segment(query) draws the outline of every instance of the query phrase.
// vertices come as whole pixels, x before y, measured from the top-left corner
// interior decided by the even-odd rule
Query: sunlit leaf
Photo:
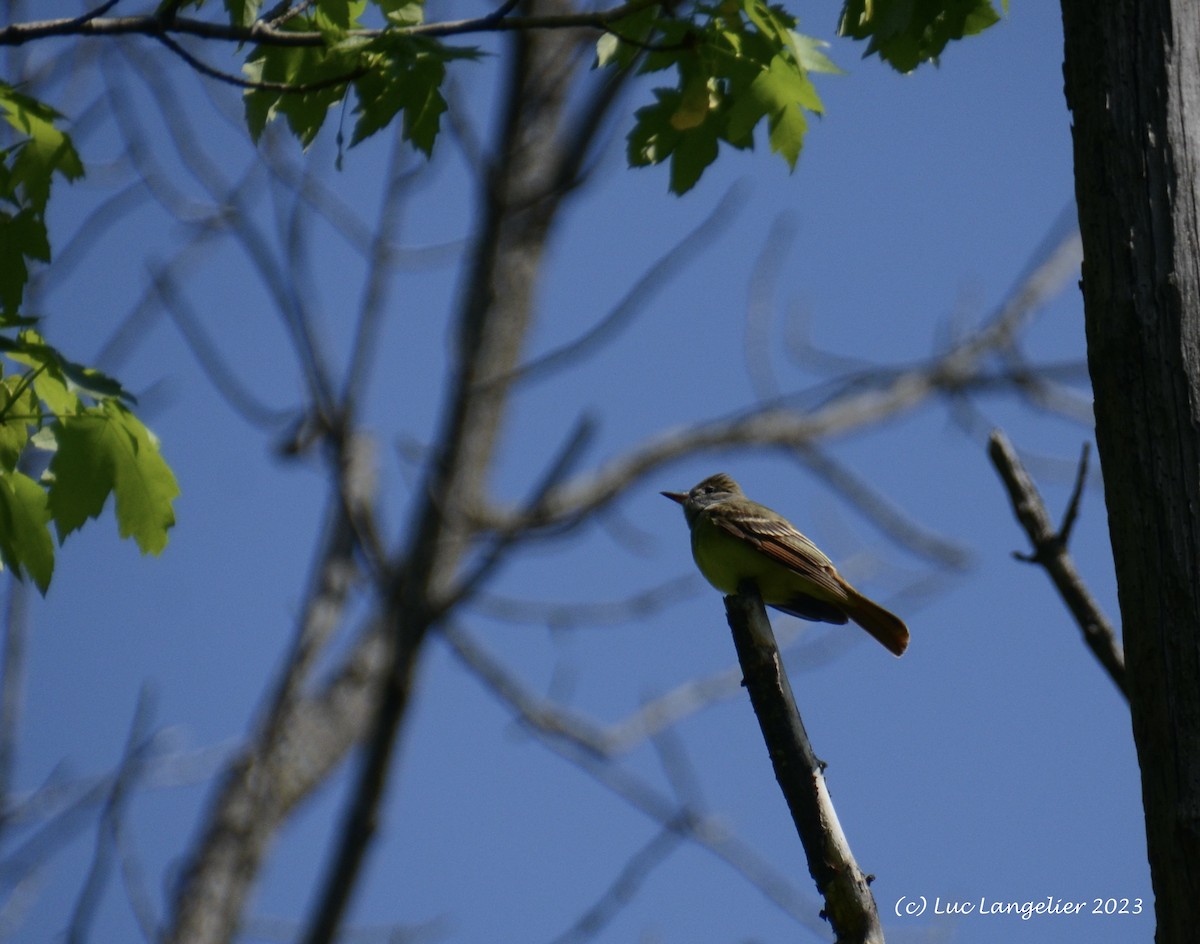
[[[54,563],[54,545],[48,526],[50,519],[46,491],[36,482],[21,472],[0,469],[0,559],[18,578],[28,574],[42,593],[46,592],[52,576]]]
[[[15,469],[20,456],[28,441],[30,425],[35,425],[39,417],[37,402],[28,378],[18,373],[0,379],[0,469],[11,471]]]
[[[167,541],[167,532],[175,523],[172,503],[180,492],[173,474],[163,459],[151,434],[132,413],[113,400],[56,422],[54,428],[58,447],[48,469],[54,478],[49,491],[49,507],[61,542],[90,518],[98,517],[110,493],[115,496],[115,509],[120,535],[135,539],[143,553],[160,553]]]
[[[838,29],[840,35],[869,40],[864,56],[875,54],[901,72],[910,72],[923,62],[937,62],[939,56],[950,41],[979,33],[999,21],[1000,17],[990,0],[847,0],[843,9]]]
[[[69,136],[54,125],[62,116],[50,107],[0,82],[0,107],[7,121],[23,138],[22,143],[9,151],[11,162],[8,169],[7,188],[14,193],[19,190],[25,203],[39,214],[44,211],[54,175],[59,174],[68,180],[75,180],[84,175],[83,165]]]
[[[596,67],[603,67],[614,64],[620,67],[629,66],[644,50],[654,35],[661,8],[655,4],[640,9],[630,15],[612,22],[597,42],[596,51]]]

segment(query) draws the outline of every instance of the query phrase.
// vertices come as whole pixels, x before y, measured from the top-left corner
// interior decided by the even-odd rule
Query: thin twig
[[[1077,518],[1081,503],[1082,494],[1087,478],[1090,443],[1086,441],[1083,445],[1074,485],[1058,534],[1063,546],[1069,545],[1070,536]]]
[[[556,630],[570,630],[585,627],[610,627],[643,620],[679,601],[692,596],[699,583],[694,573],[666,580],[648,589],[636,592],[624,598],[600,602],[575,601],[558,603],[554,602],[519,599],[482,591],[472,595],[471,608],[484,616],[509,623],[543,625]]]
[[[185,340],[189,349],[217,393],[250,425],[275,430],[295,415],[295,410],[272,407],[262,401],[242,381],[237,372],[227,364],[216,343],[212,340],[204,327],[204,319],[199,316],[176,284],[171,264],[157,265],[149,273],[150,283],[162,307]]]
[[[262,80],[253,80],[215,68],[192,54],[180,44],[164,33],[156,33],[152,37],[200,74],[243,90],[275,92],[292,95],[301,95],[348,84],[365,75],[368,69],[364,66],[353,69],[344,74],[308,83],[294,84]]]
[[[410,153],[398,129],[392,136],[383,192],[380,199],[376,226],[371,236],[366,256],[367,267],[348,367],[345,373],[338,410],[342,416],[352,417],[363,392],[368,387],[373,367],[381,352],[381,346],[377,343],[389,289],[394,274],[391,247],[395,242],[403,217],[401,210],[403,198],[407,195],[415,175],[407,170],[407,159]]]
[[[607,758],[612,756],[612,745],[601,727],[561,705],[535,695],[523,685],[465,631],[452,624],[446,624],[440,633],[456,657],[499,698],[515,710],[524,726],[538,734],[549,735],[569,741],[577,748],[596,757]]]
[[[0,668],[0,838],[5,834],[11,816],[13,775],[16,768],[18,739],[25,687],[28,586],[9,574],[5,579],[7,591],[3,617],[3,650]]]
[[[735,184],[730,188],[707,216],[674,246],[653,262],[611,310],[599,321],[579,337],[528,362],[508,376],[491,379],[489,383],[496,386],[542,378],[558,370],[565,369],[592,354],[596,348],[616,337],[652,299],[656,291],[665,285],[685,265],[694,260],[701,247],[710,242],[731,222],[744,196],[744,188]]]
[[[777,288],[787,255],[794,243],[798,227],[795,213],[780,213],[773,220],[750,276],[745,316],[743,351],[748,379],[760,399],[777,398],[782,390],[774,368],[773,354],[775,347],[771,337],[774,308],[772,297]]]
[[[152,713],[151,700],[147,691],[143,689],[139,696],[117,774],[113,781],[98,824],[92,862],[73,909],[66,935],[67,944],[83,944],[87,939],[95,913],[110,872],[119,823],[123,815],[125,802],[142,767],[142,757],[148,745],[147,734]]]
[[[591,440],[595,431],[595,422],[587,415],[580,417],[556,455],[535,485],[525,504],[526,514],[533,515],[548,493],[562,482]],[[461,579],[445,600],[439,601],[438,612],[444,612],[473,595],[504,560],[506,553],[521,536],[520,531],[498,532],[470,572]]]
[[[631,856],[602,896],[581,914],[571,927],[553,939],[551,944],[579,944],[595,937],[608,927],[622,908],[629,903],[648,879],[655,868],[662,864],[685,838],[678,830],[668,825],[659,829],[652,838]]]
[[[796,457],[832,490],[838,493],[873,522],[875,526],[897,544],[909,551],[937,564],[959,571],[966,570],[970,564],[970,553],[968,549],[941,536],[910,518],[890,503],[863,478],[815,445],[804,445],[792,450]]]

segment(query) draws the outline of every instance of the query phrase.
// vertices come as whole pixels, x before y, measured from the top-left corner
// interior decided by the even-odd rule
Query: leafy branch
[[[449,106],[442,91],[450,62],[479,58],[479,50],[443,42],[452,37],[503,32],[597,31],[595,66],[644,73],[674,73],[674,83],[652,89],[653,102],[638,109],[628,139],[628,162],[635,167],[670,162],[669,189],[681,195],[696,184],[723,144],[747,150],[764,120],[770,147],[795,168],[807,130],[807,116],[824,110],[810,74],[840,72],[822,51],[823,42],[797,33],[795,16],[766,0],[704,0],[678,6],[669,0],[631,0],[598,10],[580,12],[564,4],[537,11],[521,0],[505,0],[487,15],[426,23],[423,0],[284,0],[263,12],[260,0],[224,0],[225,19],[200,19],[180,12],[203,7],[205,0],[162,0],[154,13],[111,17],[120,0],[105,0],[80,16],[9,24],[0,29],[0,47],[71,37],[83,39],[139,35],[155,40],[195,72],[244,90],[245,121],[256,142],[270,122],[280,117],[304,148],[314,142],[331,110],[354,94],[352,147],[399,120],[404,140],[430,158]],[[113,493],[121,535],[134,537],[144,552],[160,552],[174,520],[171,505],[179,489],[151,434],[130,410],[132,399],[115,381],[69,360],[31,331],[37,320],[21,312],[31,268],[52,260],[45,213],[54,180],[82,178],[85,167],[57,111],[0,79],[0,111],[15,134],[10,144],[0,138],[0,353],[29,370],[0,377],[0,561],[46,590],[53,568],[52,520],[60,542],[100,510]],[[913,4],[894,0],[846,0],[839,31],[869,42],[868,50],[903,71],[936,58],[949,41],[983,30],[999,18],[989,0]],[[232,43],[247,50],[240,75],[208,64],[185,41]],[[30,447],[53,454],[39,482],[27,475]],[[563,45],[579,42],[568,32]]]
[[[309,18],[294,12],[288,18],[264,18],[241,23],[232,10],[233,21],[225,23],[160,13],[116,17],[90,16],[15,23],[0,29],[0,46],[15,46],[47,38],[140,35],[150,37],[175,36],[263,46],[324,47],[330,42],[328,33],[309,24]],[[512,15],[517,3],[506,3],[495,11],[476,17],[428,23],[405,22],[420,3],[374,2],[386,10],[389,26],[378,28],[356,28],[347,32],[352,39],[368,41],[395,34],[441,38],[479,33],[588,28],[606,30],[609,25],[648,8],[659,6],[662,0],[634,0],[597,11],[528,15]],[[318,10],[364,6],[360,3],[342,3],[319,2],[315,5]],[[303,23],[310,28],[296,28],[295,23]]]
[[[172,505],[180,491],[172,471],[162,458],[155,437],[129,409],[134,399],[113,378],[67,360],[28,328],[13,339],[0,336],[0,349],[8,360],[29,369],[0,376],[0,560],[20,578],[28,574],[44,594],[53,574],[54,556],[50,527],[53,522],[59,545],[90,518],[98,517],[112,494],[121,537],[133,537],[143,553],[160,553],[175,520]],[[27,473],[34,465],[45,468],[38,479]],[[34,452],[49,458],[36,461]]]
[[[116,3],[106,2],[83,16],[12,24],[0,30],[0,45],[14,46],[49,38],[139,35],[153,38],[200,74],[247,90],[246,121],[256,140],[269,120],[282,115],[304,147],[312,143],[328,111],[354,89],[359,117],[351,145],[365,139],[402,113],[406,138],[429,156],[447,106],[441,91],[448,61],[479,57],[475,48],[448,46],[443,39],[493,33],[580,29],[598,31],[596,66],[636,67],[641,72],[677,71],[676,85],[653,89],[654,102],[638,110],[628,145],[628,162],[636,168],[670,161],[670,189],[679,195],[692,187],[717,156],[721,141],[740,150],[753,147],[755,128],[766,118],[770,148],[795,168],[808,127],[806,115],[824,110],[809,74],[841,72],[822,52],[824,42],[795,32],[796,20],[784,7],[761,0],[719,0],[680,6],[663,0],[632,0],[592,11],[519,12],[521,0],[507,0],[491,12],[472,18],[426,22],[424,0],[319,0],[279,3],[261,14],[259,0],[225,0],[227,22],[179,15],[186,8],[200,9],[204,0],[165,0],[153,14],[105,16]],[[949,41],[981,31],[1000,19],[990,0],[911,4],[888,0],[846,0],[838,32],[868,42],[867,55],[876,54],[902,72],[938,58]],[[212,66],[182,44],[187,40],[233,43],[251,48],[240,76]],[[364,18],[370,9],[385,25],[365,25]]]
[[[143,552],[159,553],[166,544],[166,531],[175,523],[171,505],[179,490],[173,474],[163,460],[154,437],[129,409],[135,399],[114,379],[66,358],[33,330],[36,319],[20,314],[31,265],[50,262],[50,244],[45,215],[53,185],[58,176],[72,182],[84,174],[84,166],[69,136],[57,126],[62,116],[48,106],[0,81],[0,109],[17,139],[0,151],[0,354],[22,369],[6,374],[0,365],[0,562],[20,578],[28,574],[45,594],[55,565],[50,523],[54,524],[59,544],[87,520],[100,514],[110,494],[114,496],[120,534],[135,539]],[[37,480],[29,473],[35,466],[43,471]]]

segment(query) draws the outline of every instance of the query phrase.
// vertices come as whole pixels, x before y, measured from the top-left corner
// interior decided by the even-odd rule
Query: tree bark
[[[1066,93],[1073,120],[1077,199],[1084,250],[1083,279],[1089,366],[1094,391],[1097,445],[1101,459],[1123,626],[1133,730],[1141,769],[1148,852],[1155,896],[1158,944],[1192,942],[1200,922],[1200,322],[1196,311],[1200,295],[1200,181],[1197,174],[1200,144],[1200,19],[1193,4],[1179,0],[1063,0]]]

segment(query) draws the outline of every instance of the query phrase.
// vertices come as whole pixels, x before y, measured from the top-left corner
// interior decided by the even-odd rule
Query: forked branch
[[[1079,574],[1067,549],[1071,529],[1076,518],[1087,468],[1087,451],[1085,446],[1073,491],[1061,528],[1055,529],[1037,488],[1024,468],[1011,444],[1002,431],[994,430],[989,441],[989,455],[1006,487],[1017,518],[1033,544],[1033,554],[1014,552],[1016,559],[1039,565],[1044,568],[1082,631],[1086,643],[1127,700],[1124,654],[1113,627],[1093,597]]]

